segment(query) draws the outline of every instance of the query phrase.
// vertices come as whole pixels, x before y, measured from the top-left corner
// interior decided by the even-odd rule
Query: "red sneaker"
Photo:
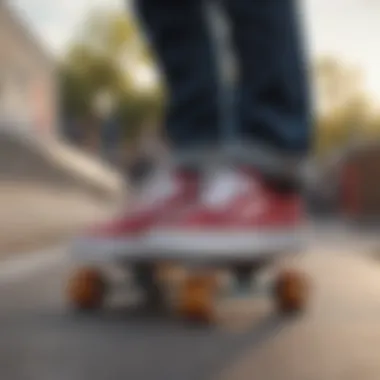
[[[179,218],[171,220],[162,221],[151,231],[149,240],[152,247],[168,253],[189,254],[189,258],[196,258],[199,253],[200,259],[208,254],[217,257],[229,259],[233,256],[250,258],[255,255],[299,248],[303,236],[301,228],[304,224],[304,209],[301,197],[298,193],[280,191],[267,183],[256,173],[249,171],[231,171],[215,174],[201,196],[202,202],[188,210],[184,210]]]
[[[198,176],[195,172],[180,171],[171,173],[158,173],[148,182],[136,201],[121,215],[110,221],[96,226],[91,229],[73,243],[72,251],[75,257],[87,260],[90,259],[100,259],[108,260],[111,258],[121,258],[125,255],[132,256],[139,256],[146,250],[145,239],[146,232],[155,224],[163,214],[170,214],[178,212],[181,208],[185,207],[196,200],[198,192]]]

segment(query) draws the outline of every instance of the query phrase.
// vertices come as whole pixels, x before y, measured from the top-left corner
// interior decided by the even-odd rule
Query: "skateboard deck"
[[[232,263],[269,260],[289,255],[290,252],[294,253],[302,250],[306,246],[307,233],[297,231],[291,233],[275,234],[259,232],[237,233],[232,236],[226,236],[222,234],[205,235],[193,239],[191,235],[168,241],[155,239],[154,243],[146,244],[138,240],[133,243],[126,242],[122,239],[98,239],[94,238],[88,239],[80,237],[75,240],[70,248],[70,256],[73,261],[85,263],[100,263],[117,262],[130,263],[165,261],[175,261],[183,264],[200,265],[228,265]]]
[[[215,300],[221,287],[218,274],[221,269],[229,271],[234,274],[239,283],[243,284],[250,280],[263,268],[286,256],[296,255],[300,253],[300,248],[293,245],[275,250],[270,250],[259,247],[255,249],[237,251],[228,246],[219,252],[213,249],[202,252],[190,248],[179,251],[171,250],[165,251],[161,250],[146,252],[127,252],[122,250],[122,245],[118,246],[118,242],[114,242],[109,248],[109,254],[104,254],[104,247],[94,245],[94,252],[82,256],[79,249],[71,253],[76,267],[68,280],[66,295],[69,302],[75,309],[92,311],[102,308],[112,290],[102,268],[103,264],[112,263],[132,271],[135,285],[146,293],[146,301],[150,306],[163,307],[166,291],[163,285],[180,267],[183,271],[182,279],[176,283],[176,302],[172,307],[173,311],[183,318],[211,323],[215,320]],[[309,298],[309,281],[303,273],[293,269],[280,269],[273,283],[272,296],[277,309],[282,312],[287,312],[301,311],[305,309]]]

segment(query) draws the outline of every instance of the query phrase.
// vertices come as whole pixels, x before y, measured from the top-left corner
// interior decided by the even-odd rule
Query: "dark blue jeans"
[[[254,145],[267,146],[274,150],[303,155],[309,148],[311,126],[306,65],[304,59],[301,39],[293,0],[220,0],[230,26],[233,52],[237,61],[238,77],[232,90],[234,101],[232,102],[235,119],[233,125],[235,139]],[[223,117],[221,110],[221,80],[218,69],[214,43],[205,6],[208,0],[136,0],[137,11],[156,55],[167,85],[169,100],[166,124],[166,133],[171,143],[179,150],[194,149],[201,146],[214,146],[226,138],[222,129]]]

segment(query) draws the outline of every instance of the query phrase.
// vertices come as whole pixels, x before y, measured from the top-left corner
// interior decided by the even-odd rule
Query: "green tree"
[[[317,153],[323,155],[341,147],[345,144],[354,139],[359,134],[363,136],[370,121],[370,101],[364,89],[361,71],[356,68],[341,64],[339,61],[329,57],[321,59],[316,65],[314,73],[317,101],[317,134],[316,145]]]
[[[62,109],[65,114],[74,117],[82,117],[96,114],[97,108],[97,100],[101,94],[107,94],[111,101],[113,110],[125,129],[125,138],[131,138],[137,134],[147,118],[154,119],[158,123],[160,118],[163,100],[163,93],[159,83],[152,83],[151,87],[142,91],[136,82],[136,73],[140,67],[144,66],[153,70],[154,65],[149,51],[138,33],[138,29],[132,17],[126,13],[98,11],[92,14],[68,50],[64,60],[61,65],[61,89]]]

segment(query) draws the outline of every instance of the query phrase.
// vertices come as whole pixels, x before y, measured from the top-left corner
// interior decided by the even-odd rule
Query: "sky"
[[[327,54],[337,57],[349,64],[357,65],[363,69],[366,79],[367,89],[380,101],[380,45],[377,40],[380,35],[380,0],[300,0],[300,8],[307,37],[308,44],[311,56],[319,56]],[[91,9],[98,6],[122,9],[127,0],[65,0],[60,2],[51,0],[9,0],[27,19],[48,48],[55,54],[61,53],[67,45]]]

